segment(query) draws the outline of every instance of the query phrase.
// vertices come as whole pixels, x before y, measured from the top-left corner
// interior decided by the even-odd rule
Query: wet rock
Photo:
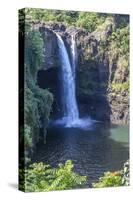
[[[45,49],[44,54],[44,60],[42,64],[42,68],[44,69],[48,69],[54,67],[56,67],[58,63],[57,45],[57,39],[55,33],[50,29],[46,27],[40,27],[39,29],[42,35],[44,42]]]

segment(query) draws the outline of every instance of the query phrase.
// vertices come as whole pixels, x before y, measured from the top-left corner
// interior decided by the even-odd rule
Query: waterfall
[[[66,125],[67,126],[71,126],[79,118],[79,114],[76,100],[75,89],[75,73],[73,73],[73,69],[75,72],[75,65],[71,66],[68,54],[63,40],[60,35],[56,33],[59,50],[59,54],[61,66],[60,68],[61,76],[61,89],[62,107],[63,114],[62,123],[63,121]],[[74,54],[73,52],[73,56],[74,58]]]
[[[55,124],[65,125],[63,126],[67,127],[76,127],[84,129],[88,129],[91,128],[92,121],[90,118],[90,117],[83,118],[79,118],[79,113],[76,98],[76,90],[75,86],[76,70],[77,53],[76,46],[75,37],[73,34],[71,37],[71,47],[72,61],[70,62],[66,47],[65,46],[64,42],[60,35],[57,33],[55,33],[57,37],[58,46],[59,50],[59,58],[61,66],[60,67],[60,75],[61,95],[61,100],[62,104],[61,109],[63,112],[63,116],[62,118],[55,121]]]
[[[76,74],[75,75],[76,71],[77,57],[77,51],[75,39],[75,35],[72,35],[71,38],[71,46],[72,60],[72,64],[73,76],[75,80]]]

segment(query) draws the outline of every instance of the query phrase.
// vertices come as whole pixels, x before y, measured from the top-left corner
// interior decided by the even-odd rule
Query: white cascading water
[[[57,33],[55,33],[57,37],[57,39],[59,50],[59,54],[61,65],[60,71],[61,73],[60,77],[61,81],[61,91],[62,105],[63,117],[60,119],[56,120],[55,124],[61,124],[66,126],[64,127],[71,127],[86,128],[90,128],[91,122],[90,118],[79,118],[79,113],[76,98],[75,78],[76,76],[76,60],[77,55],[76,48],[75,36],[73,35],[72,34],[71,41],[71,45],[72,61],[72,65],[71,65],[67,51],[63,40],[59,34]]]
[[[75,80],[76,74],[75,75],[76,71],[77,57],[77,50],[76,46],[75,35],[72,35],[71,38],[71,46],[72,60],[72,66],[73,76]]]
[[[67,125],[65,126],[70,126],[78,120],[79,116],[79,114],[76,100],[75,89],[75,76],[73,72],[74,70],[75,72],[75,65],[73,66],[71,67],[71,66],[66,48],[64,42],[59,34],[56,33],[57,37],[58,45],[59,49],[59,53],[61,65],[61,70],[60,68],[61,74],[61,92],[62,104],[62,108],[64,115],[62,121]],[[72,68],[73,67],[73,70]]]

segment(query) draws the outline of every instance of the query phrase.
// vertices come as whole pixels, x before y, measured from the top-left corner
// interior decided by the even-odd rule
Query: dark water
[[[46,145],[42,144],[39,144],[36,154],[34,157],[34,161],[42,161],[51,165],[56,166],[59,162],[63,163],[70,158],[74,164],[74,170],[80,174],[87,176],[87,183],[85,187],[91,186],[91,183],[97,180],[106,171],[114,171],[122,169],[123,164],[129,157],[129,139],[128,128],[127,126],[107,125],[101,123],[97,123],[89,130],[82,130],[74,128],[49,128],[47,136],[47,141]]]

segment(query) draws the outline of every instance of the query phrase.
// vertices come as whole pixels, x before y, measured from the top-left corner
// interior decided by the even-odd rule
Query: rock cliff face
[[[100,120],[109,120],[114,123],[128,123],[129,119],[129,93],[128,89],[129,77],[129,65],[128,60],[129,60],[128,56],[120,54],[116,47],[114,46],[114,42],[109,40],[115,25],[114,21],[112,19],[108,19],[99,29],[95,31],[90,34],[83,34],[82,31],[77,34],[78,59],[77,80],[77,95],[79,100],[79,104],[84,105],[85,112],[88,107],[88,111],[91,115],[93,117]]]
[[[53,30],[50,29],[46,27],[40,27],[40,29],[39,27],[40,31],[42,34],[43,39],[45,48],[44,51],[44,61],[42,65],[42,68],[44,69],[53,68],[51,67],[56,67],[57,65],[57,45],[56,36],[53,31]]]
[[[71,59],[70,47],[71,41],[71,35],[75,33],[77,47],[78,61],[77,65],[76,88],[77,101],[79,107],[80,115],[89,115],[93,118],[98,120],[109,121],[115,123],[129,123],[129,90],[128,92],[129,84],[129,60],[128,56],[120,52],[112,38],[113,32],[115,28],[115,23],[113,18],[107,18],[104,24],[101,25],[95,32],[89,33],[83,29],[72,27],[67,28],[63,24],[57,23],[59,24],[54,23],[50,24],[40,25],[39,29],[42,34],[44,41],[45,48],[44,57],[44,61],[42,66],[43,72],[39,72],[38,80],[40,80],[40,74],[42,74],[41,78],[45,78],[45,83],[39,81],[40,86],[44,88],[49,86],[57,98],[58,86],[56,87],[58,80],[58,69],[60,66],[58,56],[58,50],[57,39],[55,33],[55,31],[59,32],[62,36],[66,45],[70,59]],[[59,106],[57,102],[55,110],[59,110]],[[50,84],[48,83],[52,74],[52,80]]]

